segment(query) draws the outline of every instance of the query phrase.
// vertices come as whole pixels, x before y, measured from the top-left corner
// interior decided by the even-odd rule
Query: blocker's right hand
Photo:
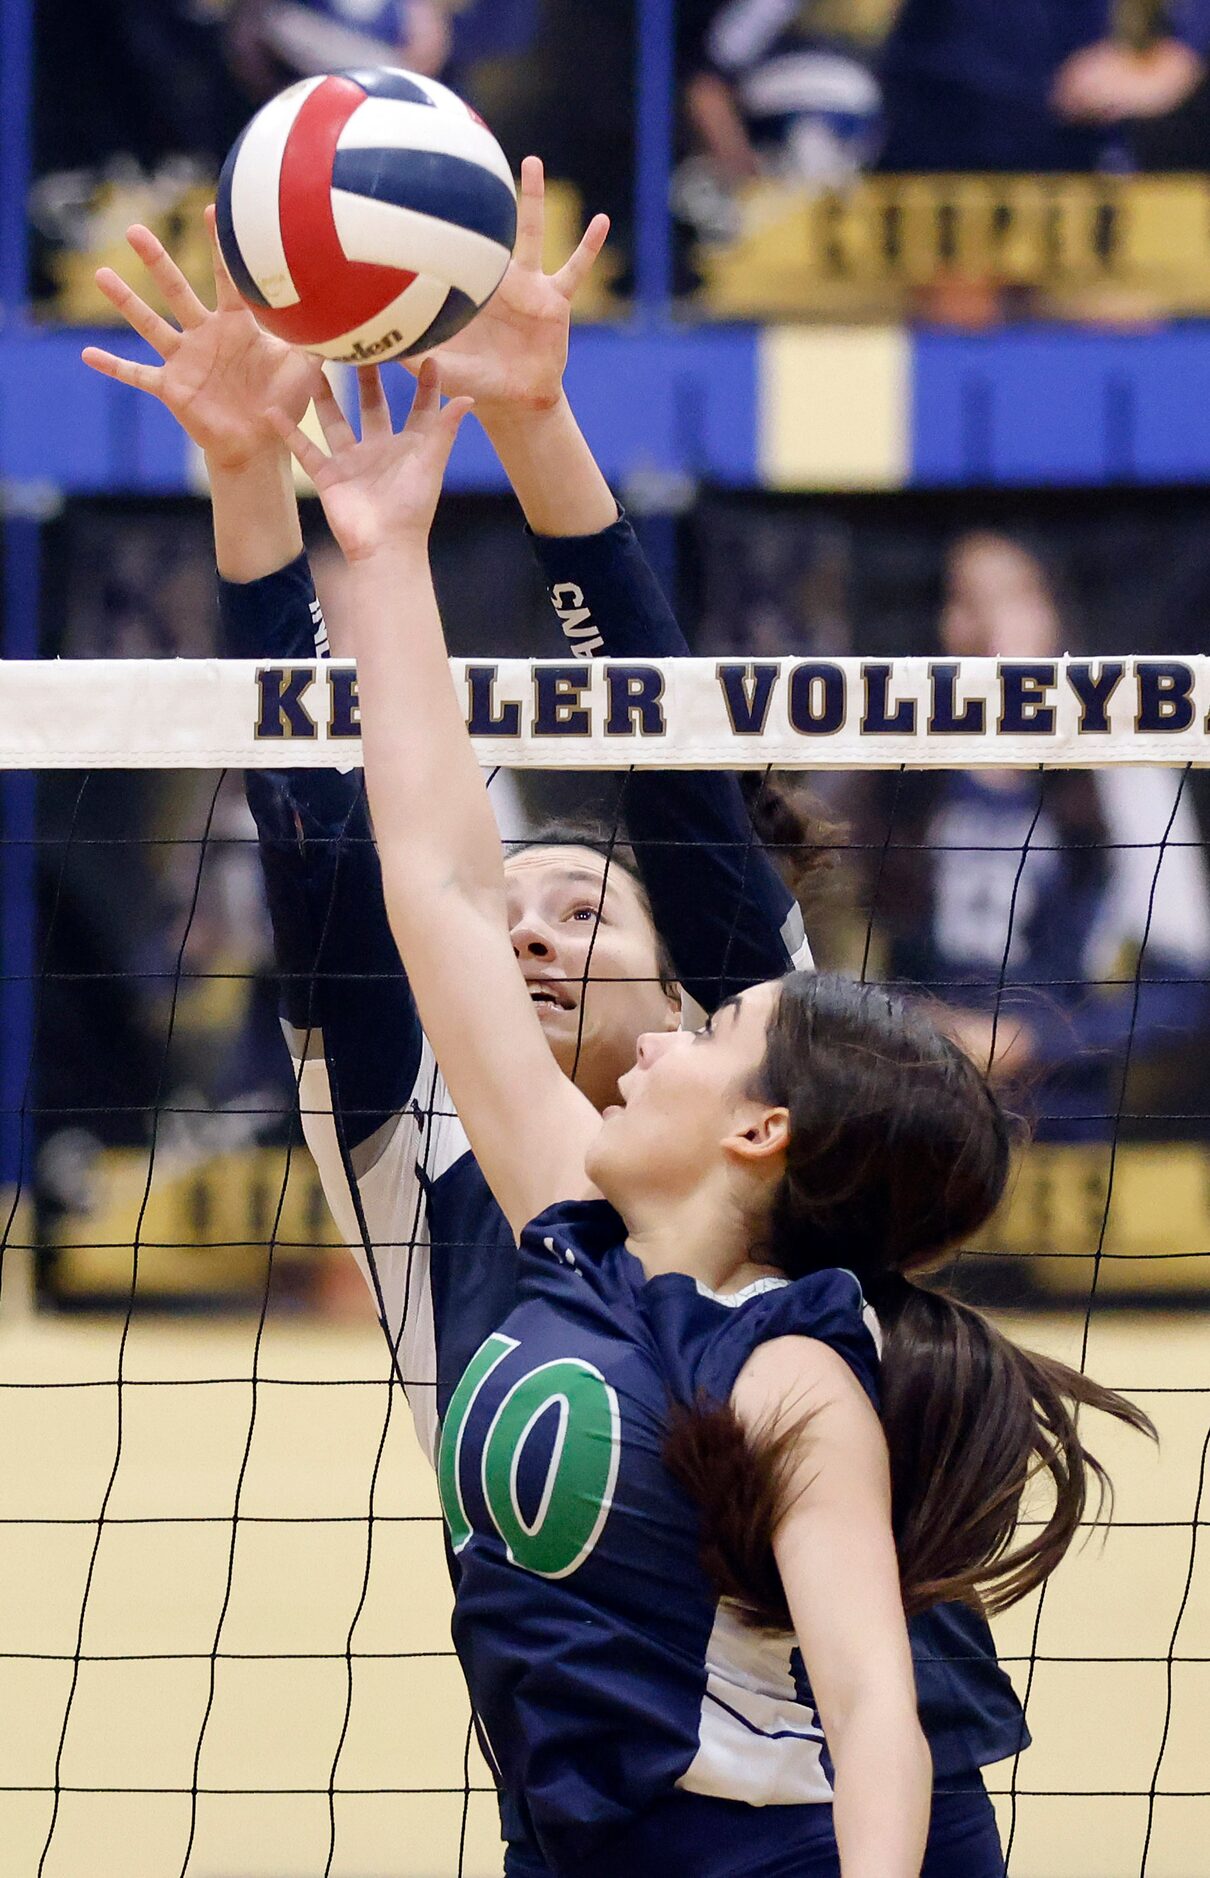
[[[522,163],[515,253],[495,295],[459,334],[423,356],[438,361],[443,391],[450,397],[469,396],[475,400],[476,414],[485,425],[553,408],[559,401],[568,354],[572,305],[604,246],[611,225],[606,215],[595,216],[574,252],[557,272],[548,276],[544,270],[545,188],[543,164],[531,155]],[[409,371],[418,373],[423,361],[419,356],[403,361]]]
[[[179,330],[148,306],[117,272],[103,267],[95,276],[102,293],[164,362],[159,367],[132,361],[96,347],[85,347],[81,358],[93,370],[159,398],[216,469],[239,469],[267,450],[281,450],[281,438],[268,414],[276,408],[297,425],[325,383],[319,360],[265,333],[240,297],[221,258],[212,208],[207,210],[216,285],[216,308],[212,311],[202,303],[156,236],[140,224],[126,231],[130,247],[148,271],[179,324]]]

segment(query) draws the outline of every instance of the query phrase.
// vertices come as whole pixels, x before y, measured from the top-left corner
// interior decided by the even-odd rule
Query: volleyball
[[[239,291],[266,331],[325,358],[352,363],[376,362],[429,350],[460,331],[493,295],[506,271],[516,236],[516,191],[508,159],[483,120],[453,91],[430,79],[398,69],[382,67],[310,77],[285,89],[266,104],[243,130],[223,165],[217,197],[217,230],[224,261]]]

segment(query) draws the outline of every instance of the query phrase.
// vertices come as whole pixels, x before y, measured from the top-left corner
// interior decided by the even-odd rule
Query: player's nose
[[[555,955],[555,946],[553,936],[539,917],[529,912],[520,914],[512,926],[510,935],[515,956],[520,960],[551,960]]]
[[[681,1033],[673,1031],[656,1031],[641,1034],[637,1040],[636,1057],[640,1068],[648,1069],[664,1054],[671,1048],[675,1048]]]

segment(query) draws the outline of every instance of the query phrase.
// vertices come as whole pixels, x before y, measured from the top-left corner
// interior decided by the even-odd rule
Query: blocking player
[[[466,1362],[512,1307],[517,1279],[517,1243],[471,1151],[424,1039],[385,915],[380,873],[359,778],[313,770],[250,773],[246,786],[257,823],[305,1131],[339,1228],[366,1272],[428,1453],[434,1454],[440,1424]],[[514,946],[554,1055],[601,1107],[608,1104],[643,1032],[676,1026],[678,995],[710,1011],[728,994],[809,961],[796,906],[754,838],[734,777],[641,771],[628,780],[624,809],[643,885],[591,849],[529,847],[508,863]],[[299,418],[321,382],[316,363],[264,336],[235,294],[216,255],[219,309],[208,313],[146,230],[131,237],[181,328],[153,315],[115,274],[99,276],[108,297],[165,360],[160,369],[89,352],[91,365],[163,399],[208,456],[226,649],[235,655],[285,661],[326,651],[326,634],[305,563],[288,460],[264,413],[274,405]],[[521,502],[549,589],[579,594],[607,654],[648,657],[683,654],[685,642],[573,418],[562,389],[571,299],[606,237],[599,217],[570,263],[552,278],[542,272],[542,167],[530,158],[523,169],[517,256],[495,300],[440,356],[446,384],[472,395]],[[978,1767],[1015,1752],[1025,1738],[1022,1715],[981,1620],[958,1606],[930,1610],[914,1624],[918,1694],[939,1784],[978,1789]],[[528,1870],[524,1821],[508,1818],[511,1870]]]

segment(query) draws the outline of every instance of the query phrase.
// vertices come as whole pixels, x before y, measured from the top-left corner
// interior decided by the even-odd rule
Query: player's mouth
[[[536,1010],[569,1010],[574,1008],[575,1001],[570,989],[564,981],[544,979],[527,981],[530,998]]]

